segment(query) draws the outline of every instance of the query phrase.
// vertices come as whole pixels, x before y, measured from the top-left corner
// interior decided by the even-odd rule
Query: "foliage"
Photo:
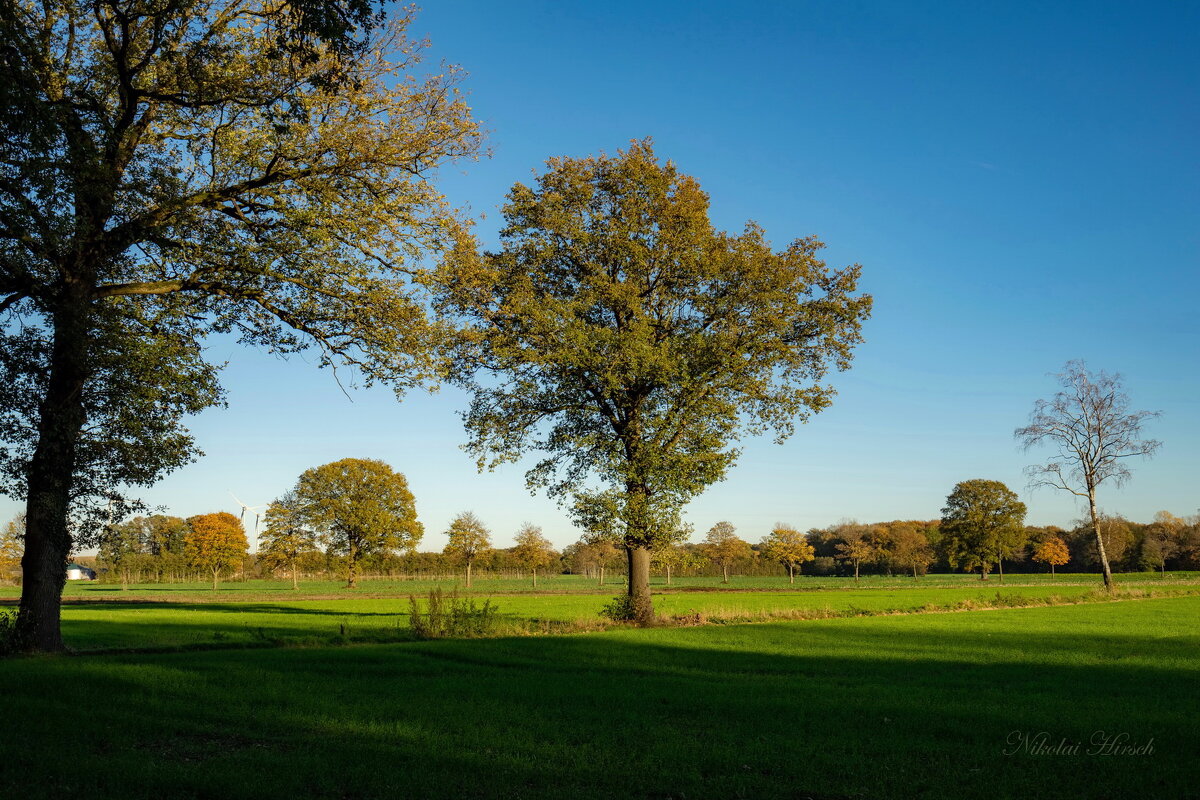
[[[213,578],[213,591],[217,589],[219,575],[222,571],[237,565],[249,549],[249,544],[243,527],[239,519],[226,511],[188,517],[189,530],[184,542],[186,556],[194,564],[211,570]]]
[[[946,505],[942,510],[941,530],[948,560],[952,566],[960,566],[968,570],[979,569],[984,580],[992,565],[1009,556],[1024,544],[1026,533],[1024,525],[1026,506],[1001,481],[974,479],[958,483],[947,498]]]
[[[627,594],[623,594],[615,597],[601,608],[599,615],[615,622],[630,622],[638,619],[638,606],[634,598]]]
[[[1044,539],[1035,546],[1032,558],[1037,561],[1050,565],[1052,573],[1056,566],[1061,566],[1069,563],[1070,557],[1068,548],[1061,538],[1054,536]]]
[[[440,328],[428,322],[415,282],[423,253],[443,247],[460,223],[430,182],[437,166],[479,152],[480,130],[457,91],[458,73],[449,67],[423,77],[416,72],[423,46],[406,38],[412,8],[387,21],[371,16],[364,1],[181,0],[165,3],[4,0],[0,23],[0,292],[0,393],[19,402],[0,404],[0,471],[10,494],[27,498],[29,532],[21,619],[36,633],[35,649],[59,649],[56,598],[63,584],[59,566],[75,540],[96,534],[97,509],[112,501],[119,518],[133,507],[124,487],[144,486],[191,459],[196,451],[180,419],[221,400],[215,366],[204,361],[202,343],[213,334],[229,334],[278,354],[316,348],[320,365],[352,364],[367,382],[383,381],[400,390],[435,373]]]
[[[783,564],[789,573],[789,578],[794,580],[794,572],[806,562],[811,561],[815,558],[814,549],[805,536],[798,530],[790,526],[779,523],[762,542],[762,553],[768,558]]]
[[[1158,416],[1158,412],[1129,410],[1130,403],[1119,374],[1089,373],[1083,361],[1069,361],[1057,378],[1063,389],[1050,400],[1036,400],[1029,424],[1013,434],[1027,450],[1045,443],[1056,449],[1055,459],[1045,464],[1027,467],[1032,486],[1047,486],[1087,498],[1096,545],[1106,588],[1114,586],[1095,497],[1098,486],[1108,480],[1119,486],[1132,477],[1126,459],[1152,456],[1162,443],[1142,437],[1142,428],[1145,422]]]
[[[318,538],[316,531],[305,523],[300,502],[294,491],[289,491],[269,505],[264,514],[265,524],[259,539],[259,558],[264,566],[271,569],[286,565],[292,569],[293,587],[297,589],[299,562],[305,555],[317,552]]]
[[[721,567],[724,582],[728,584],[730,567],[735,561],[753,557],[753,551],[748,543],[736,536],[736,528],[727,521],[720,521],[711,527],[705,537],[702,544],[702,551],[707,559]]]
[[[555,559],[552,543],[542,535],[542,529],[528,522],[523,524],[514,537],[516,543],[513,554],[517,561],[532,573],[534,587],[537,580],[537,570],[552,563]]]
[[[750,222],[739,236],[716,231],[708,218],[708,199],[695,180],[658,161],[649,142],[637,142],[615,156],[551,159],[533,187],[518,184],[508,193],[501,250],[479,255],[473,241],[463,239],[439,272],[440,306],[463,321],[465,329],[457,357],[457,379],[474,393],[465,421],[481,469],[515,461],[531,449],[544,455],[527,474],[528,484],[571,502],[579,524],[591,533],[606,532],[630,548],[630,591],[638,594],[647,620],[652,614],[648,591],[649,549],[679,531],[679,510],[695,495],[722,477],[739,455],[734,443],[743,435],[773,431],[780,441],[800,422],[829,405],[835,391],[823,381],[830,368],[847,369],[872,300],[856,293],[859,267],[831,270],[816,256],[823,245],[814,238],[800,239],[775,252],[759,227]]]
[[[486,636],[493,632],[498,621],[499,608],[487,600],[478,606],[474,598],[460,598],[455,591],[446,596],[440,588],[434,588],[429,592],[423,612],[419,602],[413,594],[409,596],[410,610],[409,618],[412,630],[421,639]]]
[[[297,519],[316,531],[331,551],[346,557],[348,587],[355,587],[358,563],[364,555],[380,552],[413,549],[423,536],[423,527],[417,518],[414,500],[405,477],[380,460],[347,458],[305,471],[299,478],[294,491]]]
[[[107,527],[100,541],[98,556],[98,563],[107,568],[115,575],[119,577],[123,588],[127,588],[133,571],[137,567],[145,546],[142,535],[142,527],[137,520],[123,523],[112,524]]]
[[[489,536],[490,532],[478,517],[470,511],[459,514],[452,522],[446,533],[449,541],[444,549],[445,554],[465,564],[467,569],[466,586],[471,587],[471,566],[476,559],[490,550],[491,544]]]

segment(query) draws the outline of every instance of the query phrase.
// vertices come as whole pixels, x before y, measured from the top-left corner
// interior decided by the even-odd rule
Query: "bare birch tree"
[[[1107,480],[1119,486],[1132,477],[1126,461],[1135,456],[1151,457],[1161,444],[1158,440],[1141,439],[1143,422],[1159,416],[1159,411],[1129,411],[1130,400],[1123,390],[1121,375],[1102,372],[1090,373],[1082,360],[1068,361],[1057,377],[1063,389],[1050,400],[1037,400],[1028,425],[1014,431],[1014,435],[1026,450],[1046,443],[1056,448],[1056,457],[1046,464],[1027,467],[1031,487],[1049,486],[1087,499],[1106,589],[1112,590],[1114,583],[1102,533],[1096,499],[1096,488]]]

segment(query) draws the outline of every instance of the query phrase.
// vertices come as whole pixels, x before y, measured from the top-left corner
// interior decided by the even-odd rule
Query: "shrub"
[[[425,611],[421,611],[421,602],[414,596],[410,594],[410,624],[413,631],[419,638],[429,639],[437,638],[486,636],[494,632],[498,621],[498,607],[487,600],[478,606],[473,598],[460,598],[456,590],[446,596],[439,587],[429,591]]]

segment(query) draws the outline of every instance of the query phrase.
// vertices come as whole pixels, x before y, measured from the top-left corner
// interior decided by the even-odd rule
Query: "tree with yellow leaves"
[[[551,542],[542,535],[542,528],[527,522],[523,524],[515,536],[516,547],[513,552],[515,559],[523,566],[531,571],[533,588],[537,587],[537,570],[550,564],[554,561],[555,555]]]
[[[769,536],[763,539],[761,546],[762,553],[769,559],[780,562],[789,572],[789,584],[794,584],[795,573],[802,568],[802,564],[815,559],[814,549],[802,532],[791,526],[779,522]]]

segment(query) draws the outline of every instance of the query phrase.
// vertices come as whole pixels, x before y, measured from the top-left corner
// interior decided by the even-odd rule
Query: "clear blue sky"
[[[433,41],[431,55],[466,67],[473,106],[490,130],[493,159],[448,170],[442,183],[452,202],[470,207],[484,239],[494,239],[504,192],[552,156],[612,151],[645,136],[710,192],[714,223],[731,230],[754,218],[778,245],[812,233],[826,241],[831,264],[863,263],[863,288],[875,296],[875,311],[852,371],[833,377],[840,397],[783,446],[752,440],[729,477],[693,502],[688,515],[700,533],[722,518],[756,541],[778,520],[805,528],[854,519],[935,518],[955,482],[978,477],[1001,480],[1023,494],[1032,524],[1069,524],[1080,511],[1066,495],[1026,491],[1022,467],[1037,458],[1018,451],[1011,436],[1038,398],[1054,393],[1052,373],[1073,357],[1124,375],[1135,406],[1163,411],[1148,432],[1165,443],[1157,459],[1134,465],[1134,480],[1125,490],[1104,489],[1103,508],[1145,521],[1159,508],[1190,515],[1199,507],[1200,275],[1200,163],[1197,156],[1200,5],[1188,3],[935,4],[907,2],[599,3],[459,2],[431,4],[416,26]],[[205,412],[192,426],[207,456],[149,491],[147,499],[181,515],[235,508],[229,490],[255,505],[277,497],[308,467],[347,456],[383,458],[409,477],[427,533],[421,549],[441,549],[448,520],[471,508],[493,528],[497,544],[506,545],[523,519],[540,524],[560,547],[579,536],[552,502],[528,495],[518,466],[479,476],[461,449],[460,392],[414,393],[399,405],[384,391],[343,396],[330,375],[298,360],[280,362],[231,345],[218,345],[213,357],[229,360],[230,409]]]

